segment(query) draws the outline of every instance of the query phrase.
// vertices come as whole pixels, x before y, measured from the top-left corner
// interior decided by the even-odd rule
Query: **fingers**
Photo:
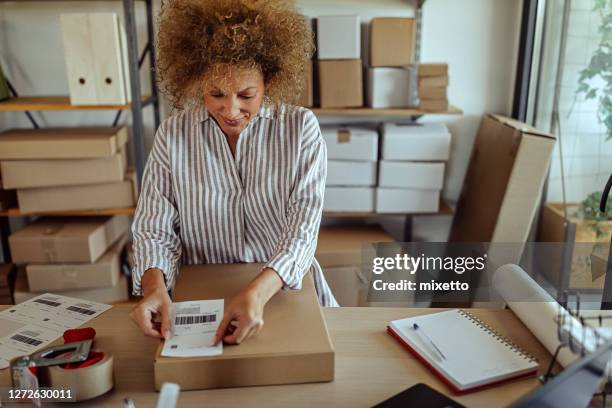
[[[165,303],[160,307],[161,330],[160,331],[161,336],[166,340],[170,338],[171,332],[171,320],[170,305]]]
[[[146,308],[139,304],[134,308],[130,314],[130,316],[144,334],[151,337],[158,338],[162,338],[161,333],[154,328],[152,321],[152,315],[150,311]]]
[[[238,326],[235,331],[231,334],[223,337],[224,342],[231,344],[240,344],[245,341],[257,334],[263,326],[263,320],[259,319],[249,319],[247,320],[243,320],[238,322]]]
[[[223,338],[232,319],[231,314],[230,316],[227,312],[219,325],[214,338],[213,345],[217,345]]]

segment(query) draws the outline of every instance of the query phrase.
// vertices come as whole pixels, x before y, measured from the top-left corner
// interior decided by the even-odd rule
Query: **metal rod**
[[[151,91],[153,99],[154,127],[155,131],[156,131],[160,124],[159,100],[156,76],[156,56],[154,44],[154,28],[152,4],[152,0],[146,0],[146,5],[145,3],[147,18],[147,32],[149,45],[149,52],[150,56],[149,61],[150,71]]]
[[[35,129],[39,129],[40,127],[32,115],[30,111],[24,111],[25,114]],[[9,80],[7,79],[6,78],[6,82],[9,88],[9,91],[15,96],[13,97],[17,97],[19,96],[16,90]]]

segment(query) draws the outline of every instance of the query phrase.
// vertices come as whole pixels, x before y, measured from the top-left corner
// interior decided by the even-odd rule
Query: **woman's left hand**
[[[224,317],[217,330],[214,341],[215,346],[222,339],[225,343],[232,344],[239,344],[255,335],[260,331],[264,324],[263,317],[264,306],[268,301],[282,286],[282,281],[276,272],[271,269],[266,269],[253,280],[250,284],[231,300],[225,309]]]

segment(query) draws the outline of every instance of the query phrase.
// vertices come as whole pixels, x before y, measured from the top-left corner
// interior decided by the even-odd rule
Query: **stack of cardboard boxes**
[[[379,179],[379,185],[376,196],[376,211],[380,213],[433,213],[439,210],[440,193],[443,185],[445,161],[449,160],[450,150],[450,134],[446,126],[440,123],[434,123],[412,124],[385,124],[382,139],[382,158],[380,162]]]
[[[324,205],[324,211],[344,211],[369,212],[374,211],[375,203],[375,188],[377,181],[378,135],[377,130],[355,127],[322,127],[322,134],[327,146],[327,154],[328,158],[326,187]]]
[[[127,128],[68,128],[22,129],[10,130],[0,133],[0,163],[3,187],[7,189],[17,189],[17,196],[19,207],[22,213],[49,212],[75,210],[92,210],[109,208],[130,207],[135,204],[137,187],[135,172],[126,169],[126,156]]]
[[[418,81],[418,94],[420,101],[420,109],[424,111],[436,112],[437,111],[447,111],[449,105],[447,91],[449,81],[448,74],[448,65],[445,63],[430,63],[426,64],[419,64],[418,71],[419,80]]]
[[[347,15],[343,16],[322,16],[317,18],[317,41],[320,108],[336,108],[359,107],[363,106],[363,91],[361,49],[360,18],[356,15]]]
[[[128,282],[126,276],[121,273],[121,255],[126,242],[130,219],[126,216],[75,218],[55,218],[41,219],[12,234],[8,239],[13,262],[25,265],[26,276],[21,269],[17,276],[14,293],[15,304],[36,296],[41,292],[52,292],[83,299],[108,303],[123,301],[128,299]]]
[[[414,18],[373,18],[370,24],[370,55],[368,72],[367,103],[370,108],[396,108],[417,107],[417,76],[414,64],[414,49],[416,29],[416,24]]]

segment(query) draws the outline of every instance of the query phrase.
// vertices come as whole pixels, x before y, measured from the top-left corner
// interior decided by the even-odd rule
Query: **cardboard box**
[[[2,181],[4,188],[26,188],[102,183],[123,180],[127,163],[125,148],[119,152],[104,158],[86,159],[56,160],[1,161],[0,165],[2,174]]]
[[[445,100],[448,99],[448,88],[445,86],[439,87],[435,87],[419,86],[418,91],[418,97],[424,99],[441,99]]]
[[[104,254],[94,263],[60,264],[28,264],[26,267],[29,289],[33,292],[54,291],[75,290],[116,286],[121,272],[120,258],[127,239],[125,234]]]
[[[448,77],[448,63],[420,63],[418,66],[419,77]]]
[[[327,156],[329,160],[344,160],[375,161],[378,159],[378,131],[366,128],[352,127],[322,126],[321,131],[327,147]]]
[[[312,274],[304,276],[302,289],[298,291],[284,290],[277,293],[266,305],[263,318],[266,324],[258,335],[237,346],[225,345],[221,356],[190,358],[173,358],[160,356],[162,343],[157,351],[154,364],[155,384],[158,390],[164,381],[178,383],[183,390],[218,388],[261,385],[304,383],[330,381],[334,380],[334,351],[315,291]],[[188,266],[181,269],[175,289],[175,301],[224,298],[226,303],[241,290],[261,271],[262,264],[233,264],[227,265]]]
[[[384,18],[373,18],[370,23],[370,67],[394,67],[408,65],[414,63],[414,53],[416,38],[416,23],[414,18],[382,17]]]
[[[367,105],[373,108],[394,108],[415,107],[418,105],[417,96],[417,76],[415,67],[405,67],[401,68],[369,68],[368,73],[367,96]]]
[[[451,136],[445,125],[440,123],[410,124],[398,124],[386,123],[383,128],[382,143],[382,156],[383,160],[442,161],[448,160],[450,155],[450,144]]]
[[[110,304],[129,301],[128,286],[128,279],[125,275],[121,275],[116,285],[111,287],[78,290],[58,291],[51,292],[65,296],[77,298],[85,300]],[[14,293],[14,303],[18,304],[40,295],[40,293],[30,291],[28,284],[26,275],[23,270],[18,270]]]
[[[75,159],[104,157],[116,154],[127,142],[128,134],[127,127],[84,127],[82,128],[56,128],[34,129],[12,129],[0,133],[0,160],[39,159]]]
[[[375,205],[375,189],[372,187],[326,187],[325,192],[324,203],[323,210],[331,212],[370,212],[374,211]]]
[[[350,59],[361,59],[361,53],[360,17],[356,15],[338,15],[334,16],[321,16],[317,18],[317,56],[319,60]]]
[[[321,108],[330,108],[359,107],[363,106],[362,64],[360,59],[355,59],[351,60],[323,60],[318,62],[319,66],[319,90],[320,104]]]
[[[375,186],[377,179],[377,162],[355,161],[329,160],[327,166],[327,173],[326,186]]]
[[[10,235],[9,242],[13,263],[94,263],[118,239],[128,230],[130,224],[128,216],[118,215],[113,217],[51,218],[40,219]]]
[[[19,208],[24,213],[32,213],[77,210],[95,210],[99,209],[131,207],[137,202],[138,186],[135,172],[130,170],[126,173],[124,181],[74,186],[49,187],[26,189],[17,189]]]
[[[383,242],[394,242],[394,238],[387,234],[379,225],[352,225],[348,226],[324,226],[320,228],[315,256],[320,265],[324,268],[331,267],[354,265],[361,265],[363,260],[363,252],[364,246],[372,243]]]
[[[440,112],[447,111],[449,106],[448,100],[444,99],[425,99],[421,98],[420,101],[419,109],[423,111],[432,112]]]
[[[313,70],[312,61],[309,61],[307,65],[305,82],[304,87],[301,93],[297,102],[298,106],[308,107],[312,107],[314,104],[313,99],[314,101],[313,90]]]
[[[421,87],[447,87],[449,84],[449,78],[446,76],[438,76],[436,77],[419,77],[418,80],[418,86]]]
[[[381,160],[380,165],[379,187],[411,188],[435,190],[440,190],[443,188],[444,176],[444,163],[422,162],[402,162]]]
[[[378,187],[376,193],[376,212],[383,213],[434,213],[439,212],[440,190],[408,189]]]
[[[512,119],[487,113],[482,119],[475,142],[460,198],[457,206],[449,241],[470,242],[507,242],[520,243],[526,241],[536,212],[540,205],[540,197],[556,140],[554,136]]]

